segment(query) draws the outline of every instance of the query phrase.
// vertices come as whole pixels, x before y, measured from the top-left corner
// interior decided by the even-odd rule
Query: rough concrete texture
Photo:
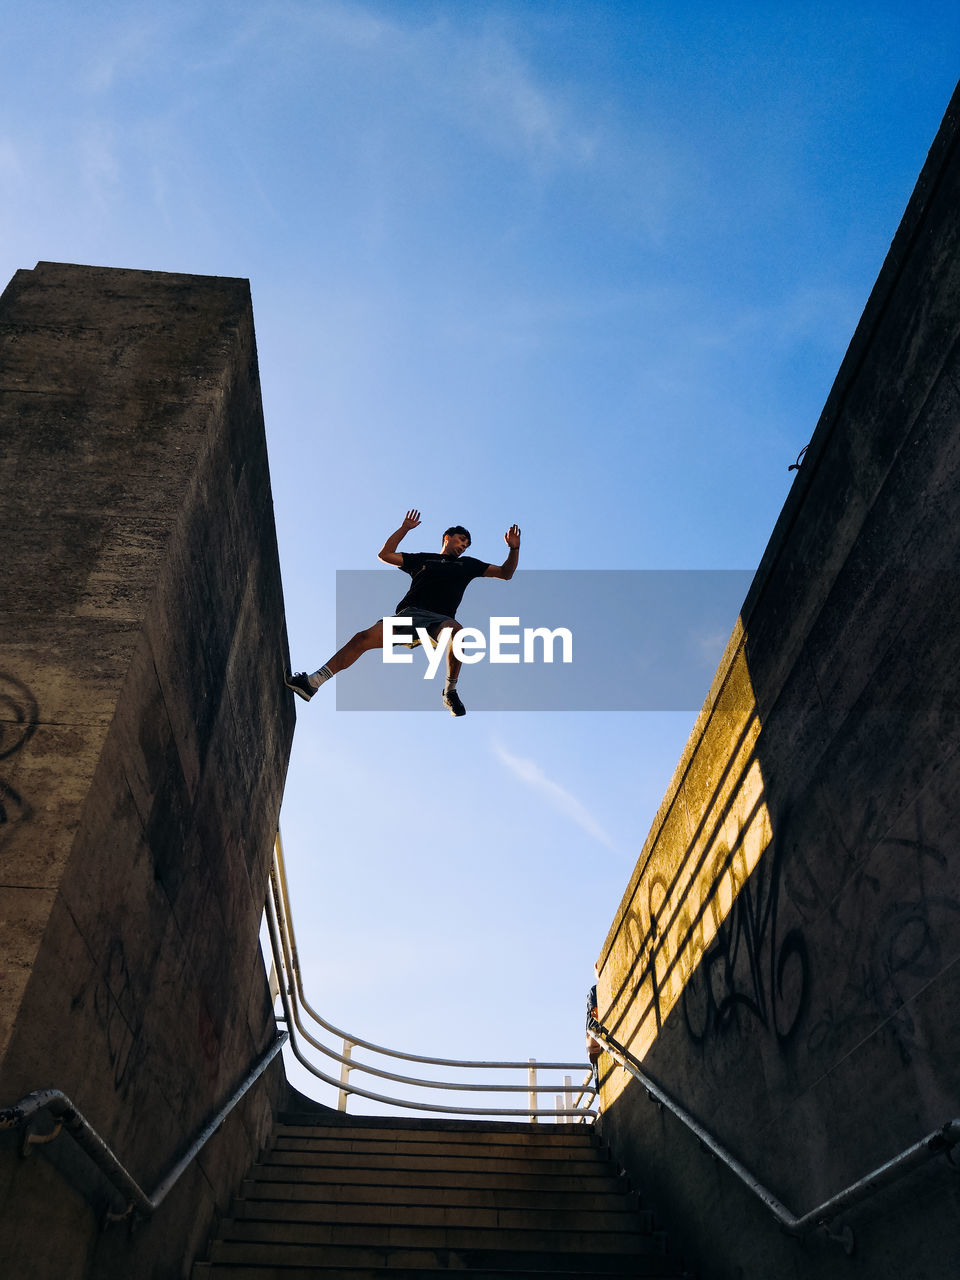
[[[280,681],[287,650],[248,282],[42,263],[16,275],[0,300],[0,458],[4,560],[0,630],[0,1107],[39,1087],[59,1087],[71,1097],[148,1192],[273,1038],[274,1026],[257,934],[293,726],[292,698]],[[22,1164],[9,1137],[0,1142],[0,1254],[10,1277],[180,1277],[266,1137],[281,1076],[279,1060],[194,1165],[150,1225],[133,1236],[97,1231],[105,1186],[65,1137]]]
[[[804,1213],[949,1119],[960,1116],[960,736],[960,628],[955,600],[960,536],[960,160],[955,96],[862,318],[705,704],[601,953],[600,1014],[607,1026],[643,1059],[645,1068],[795,1212]],[[799,1243],[782,1235],[769,1215],[618,1067],[604,1070],[604,1134],[645,1193],[682,1233],[685,1252],[709,1278],[868,1276],[874,1280],[951,1276],[960,1252],[960,1181],[942,1158],[841,1219],[854,1230],[857,1251],[850,1259],[820,1234]]]

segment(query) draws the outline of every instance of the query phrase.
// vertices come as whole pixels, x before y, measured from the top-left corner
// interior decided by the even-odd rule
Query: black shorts
[[[414,630],[413,641],[404,643],[401,647],[412,649],[420,646],[421,642],[415,630],[418,626],[428,631],[432,637],[440,625],[454,621],[446,615],[413,606],[409,606],[395,613],[394,617],[409,619],[411,626]]]

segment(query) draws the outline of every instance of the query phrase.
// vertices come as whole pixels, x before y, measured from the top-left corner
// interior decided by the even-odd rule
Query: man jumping
[[[420,512],[414,509],[407,512],[400,528],[389,536],[377,556],[384,563],[398,567],[412,577],[410,588],[397,606],[396,616],[410,619],[411,629],[422,628],[438,644],[442,633],[447,632],[443,642],[447,645],[447,674],[442,701],[455,717],[467,713],[456,689],[461,663],[453,651],[453,636],[462,629],[455,616],[467,586],[476,577],[511,579],[517,567],[520,541],[520,528],[514,523],[503,537],[509,549],[503,565],[494,565],[463,554],[471,543],[470,533],[461,525],[454,526],[444,531],[441,552],[403,553],[396,550],[406,534],[420,524]],[[383,647],[383,624],[381,620],[365,630],[358,632],[317,671],[312,674],[301,672],[288,676],[284,682],[299,696],[308,702],[320,686],[339,672],[349,667],[366,651]]]

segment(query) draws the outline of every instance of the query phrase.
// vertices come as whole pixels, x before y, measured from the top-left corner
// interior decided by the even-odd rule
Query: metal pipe
[[[340,1078],[341,1086],[338,1099],[338,1110],[346,1112],[348,1092],[347,1088],[351,1068],[350,1059],[353,1046],[351,1041],[344,1041],[341,1071]]]
[[[280,983],[280,994],[285,1020],[290,1033],[290,1048],[297,1060],[315,1077],[339,1091],[345,1087],[347,1092],[374,1101],[406,1109],[457,1115],[496,1116],[521,1118],[535,1116],[556,1116],[556,1110],[544,1108],[537,1109],[479,1108],[448,1106],[381,1095],[354,1085],[343,1086],[342,1081],[326,1074],[306,1058],[300,1050],[294,1028],[298,1028],[306,1036],[299,1019],[295,1000],[296,989],[289,990],[286,983]],[[275,958],[279,959],[283,953],[280,938],[278,898],[274,876],[272,872],[266,912],[268,931]],[[475,1084],[446,1086],[471,1089],[476,1092],[488,1092],[497,1087]],[[579,1114],[595,1119],[595,1112],[587,1110]],[[351,1060],[351,1070],[359,1069],[359,1064]],[[432,1088],[432,1082],[412,1081]],[[473,1065],[455,1062],[451,1065]],[[485,1063],[484,1066],[500,1065]],[[291,995],[294,1003],[291,1007]]]
[[[299,1003],[313,1020],[337,1039],[350,1041],[356,1047],[365,1048],[383,1055],[430,1065],[483,1069],[521,1069],[527,1066],[527,1061],[486,1061],[452,1060],[399,1051],[367,1041],[330,1023],[312,1008],[305,995],[296,945],[292,912],[281,838],[278,830],[275,846],[275,863],[278,875],[278,918],[289,972],[295,985]],[[545,1070],[579,1070],[584,1065],[580,1062],[549,1062],[537,1064]],[[330,1057],[338,1058],[337,1054],[314,1040],[310,1042]],[[353,1061],[351,1069],[364,1070],[363,1065]],[[301,1033],[310,1041],[308,1033],[301,1027]],[[381,1074],[369,1067],[371,1074]]]
[[[591,1018],[588,1023],[590,1031],[622,1066],[644,1086],[650,1096],[669,1110],[714,1154],[718,1156],[752,1192],[760,1198],[785,1228],[795,1225],[796,1220],[793,1214],[769,1191],[690,1114],[641,1069],[636,1059],[597,1021]]]
[[[339,1053],[319,1041],[305,1028],[299,1015],[300,1006],[296,987],[290,986],[288,990],[291,997],[293,1023],[302,1036],[311,1046],[341,1064],[339,1084],[341,1095],[347,1078],[352,1071],[364,1072],[396,1083],[407,1084],[417,1088],[431,1088],[453,1091],[528,1093],[549,1092],[558,1087],[554,1084],[533,1085],[515,1084],[483,1084],[410,1077],[382,1069],[355,1059],[351,1055],[356,1042],[347,1039],[344,1045],[350,1045],[350,1050]],[[278,906],[277,886],[272,873],[270,883],[281,946],[283,942],[283,923]],[[452,1060],[449,1065],[467,1068],[510,1068],[513,1063],[472,1063]],[[284,960],[289,960],[289,953],[284,947]],[[370,1098],[382,1098],[382,1095],[370,1094]],[[329,1079],[322,1075],[318,1078]]]
[[[588,1095],[592,1098],[596,1097],[598,1091],[596,1087],[593,1083],[594,1079],[594,1074],[592,1068],[587,1071],[577,1096],[573,1101],[571,1112],[579,1118],[583,1114],[580,1110],[580,1104],[584,1097]]]
[[[946,1154],[960,1142],[960,1119],[951,1120],[805,1214],[798,1216],[788,1209],[731,1153],[643,1070],[638,1060],[595,1019],[589,1019],[589,1029],[620,1065],[640,1083],[651,1097],[666,1108],[680,1121],[763,1202],[788,1234],[799,1236],[812,1226],[825,1226],[842,1212],[936,1155]],[[832,1236],[846,1247],[849,1241]]]
[[[80,1148],[91,1158],[114,1188],[141,1213],[148,1215],[153,1211],[150,1198],[120,1162],[106,1142],[75,1106],[68,1096],[60,1090],[51,1088],[33,1091],[11,1107],[0,1111],[0,1129],[6,1129],[25,1122],[39,1111],[45,1109],[58,1118]]]
[[[40,1110],[46,1109],[59,1118],[76,1142],[92,1159],[111,1183],[128,1200],[128,1206],[148,1217],[156,1210],[197,1154],[271,1062],[288,1038],[285,1031],[280,1033],[231,1096],[196,1136],[188,1149],[166,1175],[150,1196],[145,1192],[118,1159],[108,1144],[62,1091],[55,1089],[38,1090],[27,1095],[13,1106],[0,1111],[0,1129],[7,1129],[24,1123]]]
[[[938,1154],[948,1154],[952,1147],[960,1143],[960,1119],[953,1119],[934,1131],[797,1220],[797,1227],[801,1230],[812,1224],[821,1224],[830,1221],[846,1208],[865,1199],[876,1191]]]
[[[188,1150],[166,1175],[149,1199],[154,1208],[158,1207],[176,1182],[201,1149],[267,1068],[288,1038],[288,1031],[279,1031],[274,1041],[212,1120],[208,1122],[196,1137]]]

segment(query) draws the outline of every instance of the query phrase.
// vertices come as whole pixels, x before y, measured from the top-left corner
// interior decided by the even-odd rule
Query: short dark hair
[[[445,530],[443,536],[445,538],[449,535],[459,534],[465,536],[469,546],[472,542],[472,538],[468,530],[463,525],[455,525]]]

